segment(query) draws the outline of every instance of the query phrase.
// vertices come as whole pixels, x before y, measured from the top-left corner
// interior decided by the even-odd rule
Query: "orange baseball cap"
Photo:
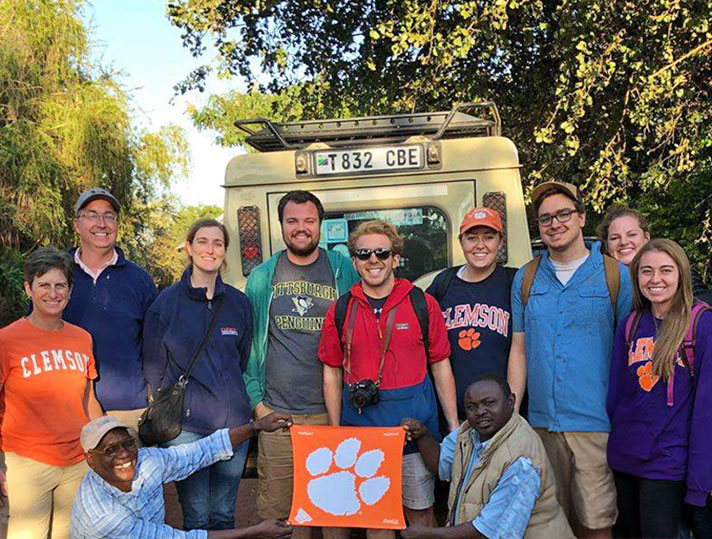
[[[459,230],[460,235],[475,226],[483,226],[488,227],[502,234],[503,228],[501,218],[499,213],[491,208],[483,207],[475,207],[466,213]]]

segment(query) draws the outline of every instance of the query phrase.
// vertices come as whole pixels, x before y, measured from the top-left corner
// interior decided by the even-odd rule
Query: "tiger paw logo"
[[[475,330],[476,329],[471,328],[466,330],[461,330],[458,335],[458,343],[460,347],[464,350],[469,351],[475,349],[480,346],[481,342],[480,337],[480,333]]]
[[[639,384],[642,389],[649,393],[658,381],[660,377],[652,373],[652,362],[650,361],[642,365],[637,368],[636,373],[639,378]]]
[[[318,508],[329,514],[337,516],[351,516],[361,511],[362,503],[371,506],[379,502],[389,489],[391,483],[389,477],[376,475],[385,458],[384,452],[378,449],[367,451],[360,454],[361,441],[355,438],[350,438],[341,442],[334,451],[327,447],[321,447],[310,453],[306,460],[307,473],[312,477],[307,486],[307,494],[311,502]],[[298,519],[306,520],[309,516],[300,512]]]

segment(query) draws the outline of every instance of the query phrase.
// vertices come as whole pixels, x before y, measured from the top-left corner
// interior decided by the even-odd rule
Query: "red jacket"
[[[341,338],[345,350],[345,339],[350,311],[358,304],[352,339],[351,376],[344,372],[344,380],[347,385],[366,378],[376,381],[385,332],[386,321],[390,310],[397,308],[390,342],[384,364],[381,389],[396,389],[415,385],[423,381],[427,372],[425,351],[418,319],[409,297],[413,284],[404,279],[395,279],[395,285],[384,306],[381,316],[377,319],[365,295],[360,280],[351,289],[352,298],[349,304]],[[429,317],[429,347],[428,362],[435,363],[448,358],[451,352],[444,321],[439,305],[431,295],[425,294]],[[334,321],[335,301],[329,309],[324,320],[318,352],[319,358],[326,365],[336,368],[343,367],[343,351]]]

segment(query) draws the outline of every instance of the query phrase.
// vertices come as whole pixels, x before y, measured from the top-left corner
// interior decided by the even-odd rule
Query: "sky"
[[[214,143],[215,133],[207,131],[200,132],[194,127],[186,112],[187,102],[200,107],[211,93],[224,93],[231,89],[241,88],[236,81],[211,80],[204,93],[195,92],[175,97],[174,104],[169,103],[174,96],[173,85],[181,80],[193,69],[204,62],[193,57],[182,45],[179,29],[172,26],[165,15],[165,4],[163,0],[95,0],[85,6],[83,18],[89,29],[92,42],[91,57],[107,69],[120,72],[118,80],[134,101],[134,126],[154,131],[169,123],[185,127],[191,153],[191,171],[187,179],[177,181],[172,189],[184,205],[211,204],[222,207],[224,202],[223,179],[228,161],[241,150],[234,148],[222,148]]]

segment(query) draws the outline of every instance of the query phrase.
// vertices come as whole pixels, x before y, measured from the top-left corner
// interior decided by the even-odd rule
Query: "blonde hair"
[[[391,248],[394,255],[401,255],[404,245],[404,241],[394,225],[384,220],[377,219],[361,223],[349,236],[347,244],[350,254],[354,256],[356,242],[362,235],[379,234],[387,236],[391,242]]]
[[[667,254],[675,263],[678,269],[679,277],[678,287],[671,301],[669,310],[656,334],[653,355],[653,362],[652,369],[654,374],[667,380],[672,374],[678,350],[682,343],[690,323],[692,306],[694,301],[692,286],[690,263],[683,249],[674,241],[667,239],[653,239],[642,247],[633,259],[630,265],[630,272],[633,285],[633,310],[641,312],[651,309],[651,302],[642,294],[639,284],[639,271],[642,257],[646,252],[657,251]]]

